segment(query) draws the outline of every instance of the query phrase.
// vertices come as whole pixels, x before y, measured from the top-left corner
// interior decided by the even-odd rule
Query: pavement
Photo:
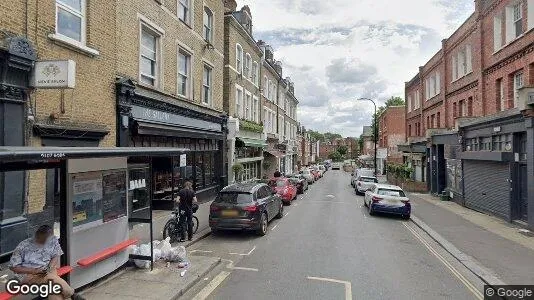
[[[466,256],[488,272],[491,279],[500,281],[507,284],[534,284],[534,274],[532,266],[534,266],[534,238],[521,234],[521,229],[503,220],[469,209],[450,201],[441,201],[436,197],[426,194],[414,194],[408,195],[413,203],[414,222],[419,219],[425,223],[440,236],[453,245]]]
[[[270,222],[267,236],[261,237],[249,232],[224,232],[211,235],[189,247],[189,252],[191,256],[221,257],[223,262],[220,268],[209,274],[208,279],[184,294],[180,299],[408,299],[482,299],[483,282],[414,223],[393,217],[381,216],[371,217],[363,205],[363,196],[356,196],[351,186],[349,174],[336,170],[327,172],[324,178],[309,187],[309,191],[297,198],[291,206],[286,206],[284,218]]]

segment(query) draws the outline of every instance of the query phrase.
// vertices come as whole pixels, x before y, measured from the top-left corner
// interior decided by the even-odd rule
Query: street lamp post
[[[374,114],[375,122],[373,130],[374,132],[374,166],[375,172],[374,170],[375,176],[378,176],[377,169],[377,146],[378,132],[377,127],[378,120],[376,120],[376,113],[377,109],[375,101],[371,100],[373,99],[365,98],[359,98],[358,101],[367,100],[365,101],[370,101],[373,103],[374,107]]]

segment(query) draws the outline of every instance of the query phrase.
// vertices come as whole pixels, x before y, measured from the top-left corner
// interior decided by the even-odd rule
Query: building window
[[[467,139],[465,143],[466,146],[465,151],[479,151],[478,144],[478,138],[470,138],[472,139]]]
[[[407,110],[409,113],[412,109],[412,99],[410,95],[408,95],[407,100]]]
[[[473,97],[468,97],[467,104],[467,115],[469,116],[473,116]]]
[[[465,113],[465,107],[464,109],[465,103],[465,101],[464,100],[460,100],[459,103],[459,114],[458,112],[459,117],[463,117]]]
[[[522,15],[522,6],[521,2],[519,2],[514,5],[513,6],[513,26],[514,30],[515,38],[519,37],[523,32]]]
[[[242,118],[243,102],[243,90],[240,88],[236,87],[236,115],[238,118]]]
[[[252,106],[251,94],[247,92],[245,92],[245,119],[250,120],[251,120],[251,104]]]
[[[496,96],[497,106],[499,109],[499,110],[503,111],[507,109],[507,105],[506,100],[504,93],[504,88],[503,79],[501,78],[496,81]]]
[[[190,0],[178,0],[178,8],[177,12],[178,14],[178,18],[185,23],[188,24],[190,23]]]
[[[243,63],[243,50],[241,45],[237,44],[236,47],[236,68],[238,73],[242,73]]]
[[[425,80],[426,97],[426,101],[434,97],[440,93],[440,76],[439,72],[433,73],[430,77]]]
[[[521,72],[519,72],[514,75],[514,107],[516,107],[518,106],[519,98],[519,88],[520,90],[523,86],[523,73]]]
[[[500,134],[502,135],[497,135],[492,137],[492,149],[493,151],[506,152],[510,152],[512,151],[511,142],[511,135],[509,134]]]
[[[203,89],[202,102],[205,104],[209,105],[211,104],[212,92],[211,85],[212,87],[212,68],[207,65],[204,65],[203,78]]]
[[[453,118],[456,118],[457,116],[457,104],[455,101],[453,104]]]
[[[259,122],[259,101],[257,97],[255,96],[253,96],[253,106],[252,108],[253,112],[253,116],[252,120],[255,122]]]
[[[480,151],[491,151],[492,143],[492,138],[490,137],[483,137],[481,138],[480,139]]]
[[[440,128],[441,121],[440,116],[440,112],[437,112],[436,119],[436,127],[439,128]]]
[[[247,79],[251,79],[251,58],[250,54],[247,53],[245,56],[244,71],[244,75]]]
[[[273,85],[271,80],[269,80],[268,83],[268,89],[267,98],[272,101],[273,99],[272,100],[273,94],[272,96],[273,88],[272,90]]]
[[[454,81],[472,72],[472,62],[471,45],[466,45],[460,49],[457,54],[452,57],[452,77]]]
[[[408,127],[408,136],[412,136],[412,129],[411,131],[412,128],[410,124]]]
[[[427,121],[426,119],[427,123],[427,129],[430,128],[430,118],[431,117],[427,116]]]
[[[435,114],[432,114],[431,117],[431,128],[436,128],[435,119]]]
[[[212,43],[213,39],[213,14],[209,8],[208,7],[204,7],[204,20],[203,18],[204,26],[203,24],[204,32],[204,38],[207,42]]]
[[[269,98],[267,97],[269,88],[269,83],[267,77],[268,76],[264,76],[263,83],[262,92],[265,98]]]
[[[81,44],[85,44],[85,28],[86,24],[85,7],[85,0],[56,0],[56,33],[60,35],[64,36]]]
[[[153,86],[157,86],[159,68],[158,63],[159,49],[159,43],[160,35],[146,26],[142,24],[141,35],[140,67],[140,81],[145,84]]]
[[[255,60],[252,65],[252,81],[257,87],[258,83],[258,64]]]
[[[190,92],[190,85],[191,63],[191,55],[187,52],[182,49],[179,49],[178,54],[178,94],[184,97],[189,98]]]

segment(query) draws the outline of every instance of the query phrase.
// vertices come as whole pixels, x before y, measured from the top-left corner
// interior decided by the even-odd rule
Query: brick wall
[[[427,186],[427,182],[422,182],[397,178],[395,175],[388,173],[387,176],[388,183],[394,185],[401,187],[404,191],[411,192],[415,192],[424,193],[428,192]]]

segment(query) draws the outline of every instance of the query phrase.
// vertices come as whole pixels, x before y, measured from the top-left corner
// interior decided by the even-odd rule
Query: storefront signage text
[[[75,73],[76,65],[73,60],[58,60],[56,61],[37,61],[32,72],[30,83],[32,87],[44,89],[56,89],[75,88]]]
[[[150,109],[145,109],[144,112],[145,117],[148,119],[150,119],[162,121],[169,121],[170,118],[169,113],[159,111]]]
[[[64,153],[41,153],[41,158],[62,158],[66,156]]]
[[[221,132],[222,128],[221,124],[216,123],[197,119],[184,116],[147,108],[138,106],[132,106],[131,112],[133,119],[152,121],[189,128],[194,128],[202,130],[211,131]]]

